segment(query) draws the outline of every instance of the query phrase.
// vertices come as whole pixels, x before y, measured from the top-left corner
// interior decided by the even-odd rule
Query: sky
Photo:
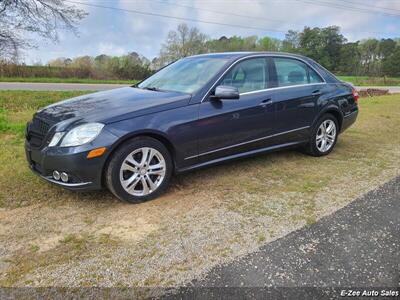
[[[54,43],[40,39],[36,40],[38,48],[26,51],[23,58],[26,63],[31,64],[39,62],[46,64],[48,60],[60,57],[74,57],[86,55],[96,56],[102,54],[119,56],[135,51],[151,59],[158,55],[162,44],[165,40],[170,30],[174,30],[180,23],[185,22],[191,27],[195,26],[211,38],[228,37],[233,35],[248,36],[253,35],[274,37],[283,39],[288,29],[301,30],[306,26],[312,27],[316,26],[323,27],[333,25],[340,26],[343,34],[349,41],[353,41],[371,37],[380,38],[400,37],[400,0],[255,0],[97,0],[72,0],[83,3],[74,5],[86,11],[88,15],[78,26],[78,35],[60,30],[58,43]],[[129,10],[166,15],[172,17],[193,19],[193,21],[187,21],[157,16],[146,15],[129,12],[122,10]],[[231,26],[204,23],[199,21],[223,23],[233,25]],[[113,9],[89,6],[83,4],[97,5],[118,8]]]

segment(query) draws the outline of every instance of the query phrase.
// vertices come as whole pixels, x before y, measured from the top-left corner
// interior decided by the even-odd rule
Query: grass
[[[60,92],[41,92],[19,91],[15,92],[7,91],[2,91],[0,94],[0,133],[14,134],[22,138],[24,131],[26,122],[30,119],[35,111],[60,99],[78,96],[84,94],[85,92],[74,91]]]
[[[33,77],[0,77],[0,82],[27,82],[54,83],[66,83],[99,84],[124,84],[131,85],[136,84],[139,80],[116,80],[106,79],[106,80],[75,78],[55,78]],[[341,80],[346,82],[350,82],[355,85],[360,86],[400,86],[400,78],[390,77],[379,77],[357,76],[336,76]]]
[[[338,76],[339,79],[346,82],[350,82],[354,85],[359,86],[400,86],[400,78],[398,77],[379,77],[359,76]]]
[[[17,251],[13,258],[7,261],[13,265],[8,271],[5,277],[2,281],[2,286],[10,286],[23,275],[36,270],[41,267],[56,264],[63,264],[73,259],[78,260],[85,258],[89,249],[89,248],[98,246],[98,241],[90,236],[67,235],[64,239],[59,241],[55,248],[51,250],[51,255],[47,252],[40,252],[39,246],[35,245],[31,246],[26,250]],[[24,285],[31,283],[29,279],[24,282]]]
[[[36,83],[34,82],[43,83],[71,83],[94,84],[123,84],[132,85],[138,82],[138,80],[120,80],[104,79],[106,80],[83,78],[58,78],[36,77],[0,77],[0,82],[29,82]]]
[[[178,284],[191,279],[214,266],[254,250],[259,246],[301,227],[313,224],[323,216],[329,214],[346,205],[362,194],[399,174],[400,164],[400,94],[360,99],[360,113],[356,124],[341,135],[335,149],[329,156],[318,158],[310,157],[295,151],[286,151],[254,157],[190,173],[174,178],[167,194],[153,201],[137,205],[127,205],[116,201],[114,197],[105,191],[89,193],[72,193],[43,182],[28,169],[23,148],[24,139],[23,132],[25,124],[37,109],[63,99],[84,94],[79,92],[0,91],[0,234],[4,251],[0,251],[0,286],[32,285],[53,286],[85,285],[158,286]]]
[[[14,197],[13,194],[19,190],[14,186],[7,187],[5,176],[15,168],[26,169],[26,163],[23,162],[24,158],[24,154],[22,150],[26,121],[30,120],[35,111],[56,101],[77,96],[84,94],[84,92],[71,91],[61,92],[42,92],[20,91],[0,91],[0,142],[1,148],[12,150],[0,153],[0,163],[3,164],[0,174],[0,202],[0,208],[8,201],[12,201],[14,206],[18,206],[22,205],[26,198],[24,197]],[[37,183],[37,179],[29,175],[26,177],[26,173],[15,172],[15,176],[21,180],[25,179],[33,183]],[[35,197],[34,187],[30,185],[33,190],[30,196]],[[28,194],[29,190],[22,189]],[[38,193],[37,195],[38,199],[41,197]],[[7,198],[10,200],[5,200]]]

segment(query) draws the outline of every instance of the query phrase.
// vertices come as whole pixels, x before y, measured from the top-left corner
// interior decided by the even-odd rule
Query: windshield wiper
[[[161,91],[161,90],[155,87],[143,87],[143,89],[154,91]]]

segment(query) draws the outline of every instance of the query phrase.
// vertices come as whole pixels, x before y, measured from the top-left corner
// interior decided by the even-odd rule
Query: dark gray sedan
[[[300,147],[313,156],[327,155],[333,150],[339,134],[355,121],[358,113],[358,95],[351,86],[338,80],[334,75],[312,60],[302,56],[279,53],[240,53],[208,54],[188,57],[172,63],[137,85],[78,97],[51,105],[34,114],[32,121],[27,124],[25,149],[29,165],[34,172],[49,182],[74,190],[91,190],[106,187],[119,198],[131,202],[139,202],[155,198],[165,190],[173,173],[178,173],[233,159],[289,147]]]

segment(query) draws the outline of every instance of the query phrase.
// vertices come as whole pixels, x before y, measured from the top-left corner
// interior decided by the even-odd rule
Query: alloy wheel
[[[123,162],[120,169],[120,182],[125,191],[134,196],[145,196],[152,193],[160,186],[164,179],[166,174],[166,164],[165,159],[159,151],[150,147],[143,147],[135,150],[126,157]]]
[[[334,144],[335,143],[337,131],[335,122],[332,120],[328,119],[321,123],[321,124],[318,129],[316,137],[316,145],[317,147],[320,152],[324,153],[330,150]]]

